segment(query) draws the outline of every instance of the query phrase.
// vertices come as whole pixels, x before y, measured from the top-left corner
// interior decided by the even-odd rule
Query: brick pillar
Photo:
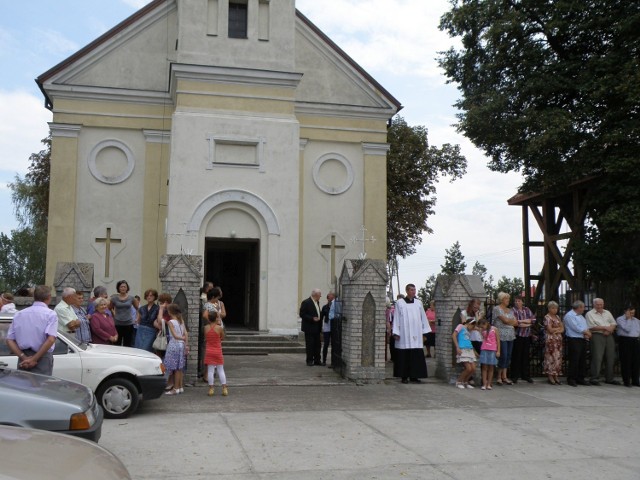
[[[203,282],[203,256],[193,255],[173,254],[175,255],[162,255],[160,263],[160,279],[163,293],[168,293],[175,299],[179,292],[183,311],[183,317],[188,330],[188,337],[189,353],[187,359],[187,369],[185,373],[185,382],[192,383],[196,381],[198,369],[198,343],[200,324],[200,288]]]
[[[341,339],[341,356],[340,369],[343,376],[358,383],[378,383],[385,379],[385,338],[386,326],[385,319],[387,275],[385,263],[381,260],[345,260],[340,278],[342,308]]]
[[[476,298],[484,301],[486,295],[481,277],[474,275],[439,275],[436,282],[435,293],[434,297],[437,323],[436,346],[436,376],[442,380],[453,383],[458,374],[458,368],[455,362],[455,353],[451,336],[455,328],[460,322],[460,311],[464,310],[471,299]]]

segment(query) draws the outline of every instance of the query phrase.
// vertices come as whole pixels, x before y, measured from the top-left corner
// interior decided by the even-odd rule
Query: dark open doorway
[[[259,318],[258,305],[259,293],[258,289],[259,269],[259,239],[228,239],[207,238],[205,246],[205,279],[212,281],[223,290],[223,300],[227,314],[225,321],[225,328],[245,328],[253,330],[259,330]]]

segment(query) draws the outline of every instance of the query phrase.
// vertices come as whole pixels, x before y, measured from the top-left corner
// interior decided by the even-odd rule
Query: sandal
[[[506,385],[513,385],[513,381],[512,381],[508,379],[507,379],[503,381]]]
[[[495,382],[496,385],[501,386],[503,385],[503,382],[500,380],[499,380]]]

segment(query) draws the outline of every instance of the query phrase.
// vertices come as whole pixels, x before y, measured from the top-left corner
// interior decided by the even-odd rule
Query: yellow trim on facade
[[[376,239],[376,241],[367,245],[367,258],[374,259],[381,259],[386,262],[387,221],[386,214],[387,210],[386,177],[386,156],[376,155],[364,155],[364,210],[363,214],[364,224],[367,229],[367,235],[373,235]],[[386,212],[382,216],[381,212]]]
[[[74,254],[76,217],[77,184],[78,146],[78,137],[57,137],[53,136],[51,147],[50,178],[51,185],[56,185],[63,188],[56,188],[54,194],[50,194],[48,224],[46,268],[46,284],[53,286],[56,268],[58,262],[70,262],[75,261]]]
[[[168,190],[170,143],[146,143],[143,212],[141,264],[142,270],[140,286],[144,289],[154,288],[160,292],[159,265],[161,256],[166,254],[166,241],[164,237],[165,221],[167,217]]]

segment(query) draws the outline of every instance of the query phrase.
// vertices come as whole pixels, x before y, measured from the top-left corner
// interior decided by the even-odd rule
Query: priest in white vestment
[[[394,337],[396,353],[394,363],[394,377],[402,377],[402,383],[414,382],[420,383],[419,378],[427,378],[427,370],[423,347],[425,335],[431,331],[426,315],[424,307],[420,300],[416,298],[416,286],[409,283],[406,287],[406,297],[396,302],[392,333]]]

